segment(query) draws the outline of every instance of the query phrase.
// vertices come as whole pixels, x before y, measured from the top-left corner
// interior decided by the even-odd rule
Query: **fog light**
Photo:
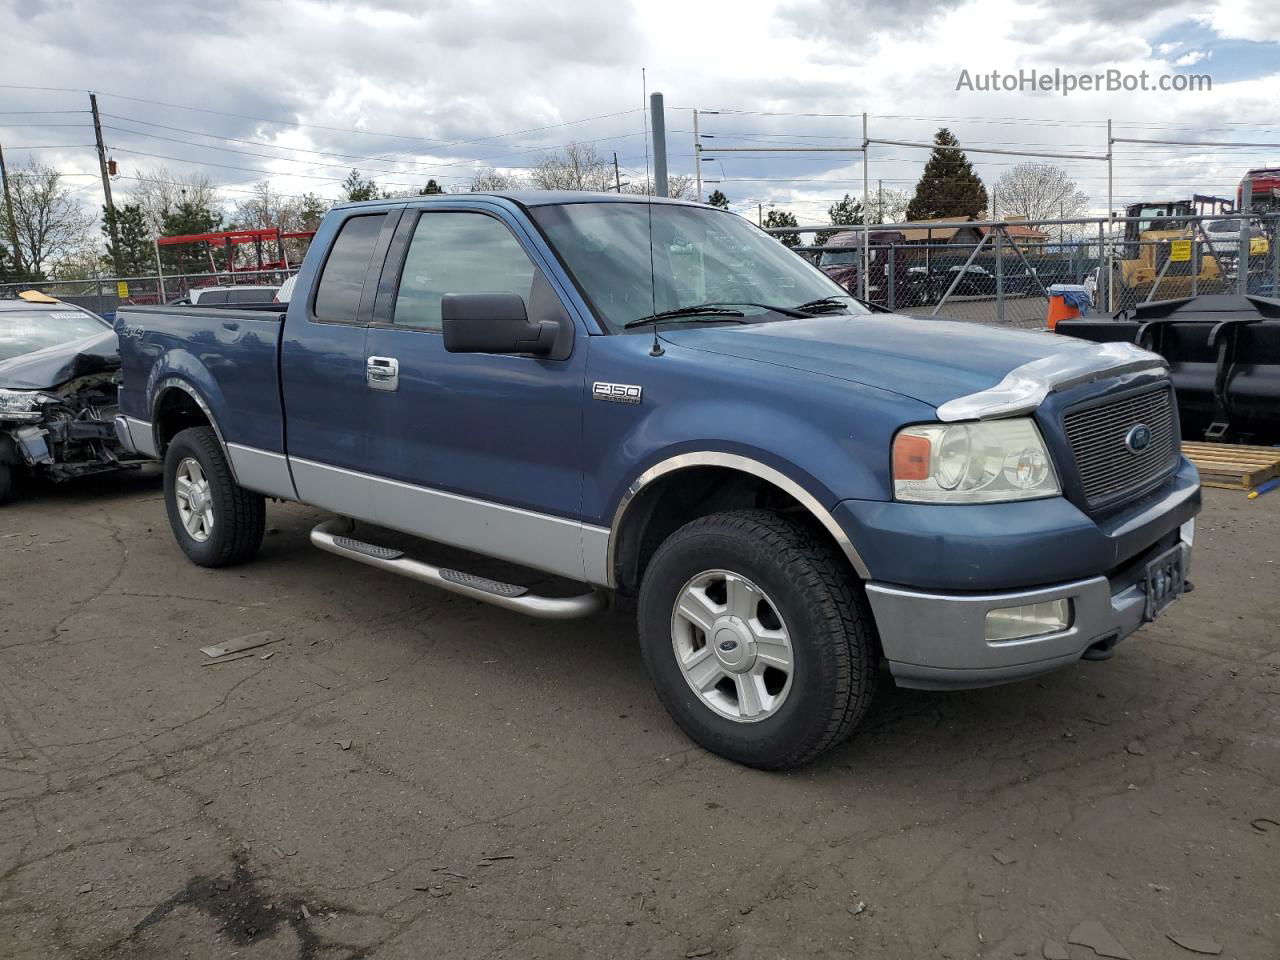
[[[986,615],[985,632],[987,641],[1007,641],[1054,633],[1064,630],[1070,625],[1070,602],[1066,599],[1050,601],[989,610]]]

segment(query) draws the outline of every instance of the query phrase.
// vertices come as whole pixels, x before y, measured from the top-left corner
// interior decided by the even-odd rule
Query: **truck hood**
[[[1017,366],[1087,345],[1075,339],[1037,332],[1007,330],[954,321],[923,319],[900,315],[865,316],[832,316],[735,326],[712,326],[660,332],[663,340],[680,346],[738,358],[755,360],[858,383],[917,399],[936,407],[948,401],[992,387]]]
[[[118,369],[120,365],[117,333],[105,328],[102,334],[53,346],[0,361],[0,389],[38,390],[51,389],[83,376]]]

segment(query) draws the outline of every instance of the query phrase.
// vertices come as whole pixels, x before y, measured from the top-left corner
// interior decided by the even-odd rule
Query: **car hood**
[[[104,329],[103,333],[46,348],[0,361],[0,389],[51,389],[83,376],[118,369],[120,365],[118,339],[114,330]]]
[[[680,330],[662,330],[662,339],[681,346],[727,356],[760,361],[867,385],[911,397],[936,407],[948,401],[992,387],[1014,368],[1055,354],[1090,346],[1080,340],[1043,333],[992,328],[969,323],[891,315],[821,317],[735,326],[709,326]]]

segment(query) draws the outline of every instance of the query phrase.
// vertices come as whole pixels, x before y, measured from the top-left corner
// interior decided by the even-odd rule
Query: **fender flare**
[[[162,461],[164,454],[158,431],[159,424],[158,409],[163,398],[169,391],[174,389],[182,391],[192,399],[203,413],[214,431],[226,460],[234,481],[238,482],[233,461],[230,455],[225,438],[208,404],[191,383],[181,377],[168,376],[158,382],[153,392],[153,398],[151,406],[152,418],[152,440],[159,457]]]
[[[615,511],[610,528],[607,555],[607,569],[610,587],[616,587],[616,555],[620,532],[628,509],[640,493],[654,481],[670,473],[693,467],[712,466],[734,469],[768,482],[793,497],[827,530],[859,576],[866,580],[871,580],[870,571],[852,542],[827,508],[803,486],[782,472],[759,461],[745,456],[714,451],[694,451],[671,456],[646,469],[628,486]]]

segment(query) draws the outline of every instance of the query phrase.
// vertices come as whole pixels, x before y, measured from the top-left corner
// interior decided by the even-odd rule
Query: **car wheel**
[[[0,463],[0,504],[4,504],[10,500],[13,494],[14,486],[14,471],[11,465]]]
[[[685,732],[700,745],[731,760],[762,769],[785,769],[805,764],[845,739],[865,714],[875,691],[878,646],[867,605],[842,557],[799,524],[768,511],[748,510],[722,513],[695,520],[676,531],[658,549],[645,571],[639,598],[640,637],[644,661],[666,709]]]
[[[164,458],[164,494],[170,525],[180,546],[189,559],[200,566],[219,567],[240,563],[252,557],[261,544],[265,528],[265,501],[263,496],[244,489],[234,482],[230,467],[216,434],[211,427],[198,427],[180,431],[170,443]]]

